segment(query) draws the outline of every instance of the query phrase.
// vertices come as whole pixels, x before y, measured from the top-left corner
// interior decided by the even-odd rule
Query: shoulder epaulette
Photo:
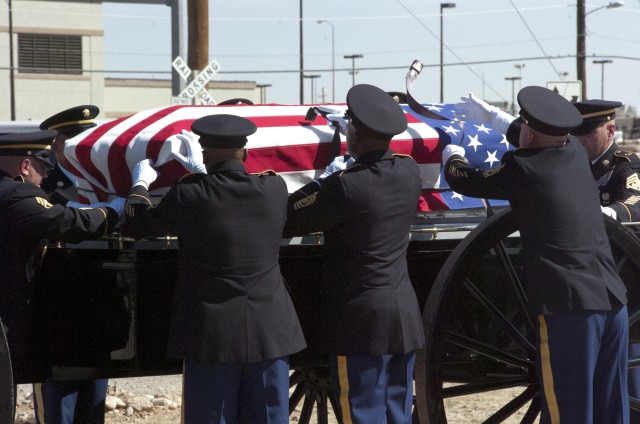
[[[412,156],[410,155],[397,153],[393,153],[393,157],[399,157],[408,158],[412,158]]]
[[[203,175],[205,174],[197,173],[190,173],[183,176],[179,179],[180,182],[186,179],[194,177],[199,175]]]
[[[274,171],[272,169],[268,169],[258,173],[253,173],[253,175],[258,175],[262,176],[264,175],[277,176],[278,174]]]
[[[632,162],[632,158],[635,154],[632,152],[630,152],[622,150],[615,150],[613,154],[614,158],[618,159],[619,160],[623,160],[628,162]]]
[[[341,174],[347,173],[355,169],[357,169],[360,167],[362,167],[362,164],[358,163],[356,164],[354,164],[345,169],[341,171],[338,175],[343,175]]]

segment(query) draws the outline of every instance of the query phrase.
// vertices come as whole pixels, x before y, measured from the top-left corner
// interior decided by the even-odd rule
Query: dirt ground
[[[181,375],[174,376],[164,376],[110,380],[109,395],[115,396],[128,406],[135,402],[136,396],[142,396],[151,399],[166,399],[171,402],[164,405],[160,403],[149,410],[136,411],[123,406],[113,411],[105,412],[105,424],[141,423],[164,424],[180,424],[181,388]],[[516,388],[480,395],[466,396],[445,401],[445,407],[449,424],[472,424],[484,422],[490,414],[496,411],[514,397],[518,395],[523,389]],[[18,406],[16,424],[33,424],[33,406],[31,398],[31,385],[20,385],[18,391],[18,399],[21,401]],[[524,409],[505,423],[514,424],[519,423],[524,413]],[[300,410],[296,410],[290,417],[290,423],[298,423]],[[329,424],[338,424],[332,412],[329,418]],[[311,423],[317,424],[314,410],[314,416]]]

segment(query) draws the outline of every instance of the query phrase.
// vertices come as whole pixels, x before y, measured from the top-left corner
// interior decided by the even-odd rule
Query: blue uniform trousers
[[[637,399],[640,399],[640,367],[629,368],[629,375],[628,373],[629,383],[629,395]],[[636,359],[640,358],[640,343],[634,343],[630,345],[629,352],[629,359],[636,358]],[[630,415],[630,423],[640,423],[640,411],[631,410]]]
[[[97,380],[47,381],[33,385],[35,415],[37,424],[104,424],[105,402],[108,383],[107,378]]]
[[[413,374],[416,355],[413,351],[408,353],[396,355],[342,356],[333,357],[331,367],[333,389],[338,400],[339,408],[338,414],[342,417],[342,424],[410,424],[413,398]]]
[[[288,357],[280,358],[253,363],[221,363],[184,360],[182,411],[183,417],[182,424],[288,424],[289,364]]]
[[[629,424],[629,409],[627,380],[628,370],[628,315],[627,308],[618,304],[610,311],[581,311],[559,314],[538,316],[538,353],[536,362],[538,375],[541,386],[542,407],[541,424],[571,423],[592,424]]]

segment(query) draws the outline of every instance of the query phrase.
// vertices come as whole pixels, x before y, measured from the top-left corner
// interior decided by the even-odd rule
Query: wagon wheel
[[[290,376],[290,387],[289,414],[299,414],[298,422],[301,424],[306,424],[310,423],[315,411],[316,421],[319,424],[328,424],[330,414],[336,416],[334,412],[337,404],[335,396],[331,388],[329,366],[328,358],[321,357],[316,360],[308,360],[296,364]],[[335,419],[339,422],[337,415]]]
[[[14,395],[13,390],[13,384],[11,363],[7,341],[5,334],[4,328],[0,320],[0,424],[13,424]]]
[[[427,411],[421,423],[469,422],[464,416],[465,409],[477,409],[474,405],[494,405],[483,418],[485,423],[517,422],[522,423],[535,423],[540,413],[539,390],[535,367],[535,335],[532,317],[527,313],[526,300],[521,286],[519,272],[521,246],[513,215],[509,210],[505,210],[484,222],[468,235],[451,254],[441,269],[429,294],[423,314],[426,339],[424,381],[417,390]],[[640,325],[640,241],[627,229],[615,221],[605,217],[605,224],[618,270],[628,289],[629,302],[630,334]],[[632,408],[638,409],[638,401],[631,398]]]

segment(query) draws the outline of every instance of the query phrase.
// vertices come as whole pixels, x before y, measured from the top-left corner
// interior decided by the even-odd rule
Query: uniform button
[[[63,187],[64,183],[62,181],[58,181],[57,184],[58,187]]]

